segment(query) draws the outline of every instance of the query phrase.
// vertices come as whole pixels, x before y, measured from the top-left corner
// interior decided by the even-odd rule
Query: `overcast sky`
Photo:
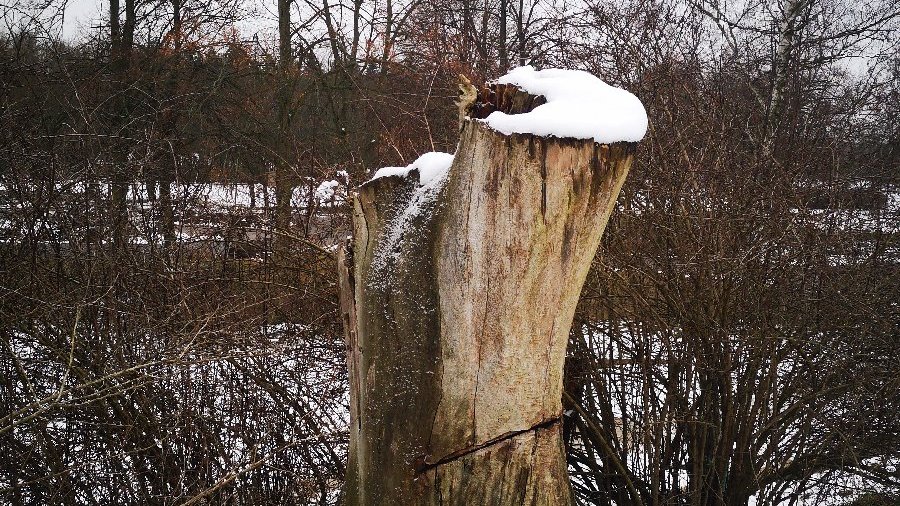
[[[67,40],[75,39],[81,34],[107,22],[108,14],[108,0],[69,0],[65,1],[64,19],[62,30],[62,37]],[[238,22],[237,26],[241,33],[249,37],[255,32],[273,30],[277,26],[276,9],[276,0],[246,0],[245,4],[251,14],[247,18]],[[13,0],[12,4],[20,14],[34,10],[29,8],[30,4],[38,3],[31,0],[25,0],[19,1]],[[0,0],[1,4],[6,4],[6,0]]]
[[[63,37],[69,39],[88,28],[99,24],[104,14],[105,9],[101,9],[101,0],[69,0],[66,7],[64,18]]]
[[[64,21],[62,27],[62,38],[71,41],[103,24],[107,24],[108,10],[108,0],[65,0]],[[264,32],[266,36],[259,36],[262,41],[274,36],[277,25],[276,0],[244,0],[244,5],[247,10],[245,18],[235,23],[243,38],[249,39],[255,33]],[[32,15],[37,13],[32,6],[44,2],[40,0],[0,0],[0,6],[12,7],[13,17],[20,17],[28,13]],[[855,75],[866,74],[869,62],[867,57],[843,59],[840,65]],[[60,2],[55,5],[64,5]]]

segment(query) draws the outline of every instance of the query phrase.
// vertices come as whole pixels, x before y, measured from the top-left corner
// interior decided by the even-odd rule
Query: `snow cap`
[[[429,152],[422,155],[411,164],[405,167],[384,167],[375,172],[370,181],[383,177],[392,176],[407,176],[413,169],[418,169],[419,173],[419,182],[420,186],[424,186],[437,177],[445,175],[449,169],[455,155],[439,152]]]
[[[583,71],[558,69],[535,70],[532,66],[522,66],[514,69],[494,82],[498,84],[512,84],[532,95],[540,95],[547,99],[545,103],[526,113],[510,115],[500,111],[495,111],[482,121],[495,130],[506,135],[514,133],[582,139],[593,138],[595,142],[605,144],[622,141],[636,142],[644,138],[648,123],[646,112],[640,100],[630,92],[611,86],[589,73]]]

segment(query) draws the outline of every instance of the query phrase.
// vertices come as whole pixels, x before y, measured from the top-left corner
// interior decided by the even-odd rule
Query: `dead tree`
[[[476,120],[497,109],[511,114],[527,112],[544,101],[514,86],[493,85],[466,109],[459,146],[442,186],[430,196],[422,193],[417,172],[374,179],[362,185],[354,196],[354,234],[352,245],[338,255],[342,310],[348,346],[351,393],[350,453],[346,486],[347,504],[429,504],[572,505],[561,434],[561,393],[565,351],[576,303],[608,218],[632,160],[635,143],[599,144],[593,141],[520,134],[503,135]]]

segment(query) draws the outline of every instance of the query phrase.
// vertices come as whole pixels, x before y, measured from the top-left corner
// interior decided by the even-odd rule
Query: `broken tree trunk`
[[[354,197],[354,234],[351,247],[339,254],[341,305],[348,345],[351,397],[350,453],[345,494],[348,505],[563,505],[572,504],[561,434],[563,362],[572,319],[581,288],[632,159],[635,143],[597,144],[592,140],[545,138],[525,134],[502,135],[473,119],[497,110],[513,113],[527,112],[544,101],[512,86],[492,85],[468,111],[452,166],[442,185],[429,194],[420,191],[418,173],[377,178],[361,186]]]

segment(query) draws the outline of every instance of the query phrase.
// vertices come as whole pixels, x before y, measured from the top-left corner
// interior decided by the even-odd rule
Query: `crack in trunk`
[[[512,439],[527,433],[551,427],[561,422],[563,417],[559,416],[545,420],[526,429],[506,433],[479,444],[473,445],[453,452],[433,463],[428,462],[428,457],[418,460],[416,470],[417,474],[422,474],[428,471],[481,450]]]

